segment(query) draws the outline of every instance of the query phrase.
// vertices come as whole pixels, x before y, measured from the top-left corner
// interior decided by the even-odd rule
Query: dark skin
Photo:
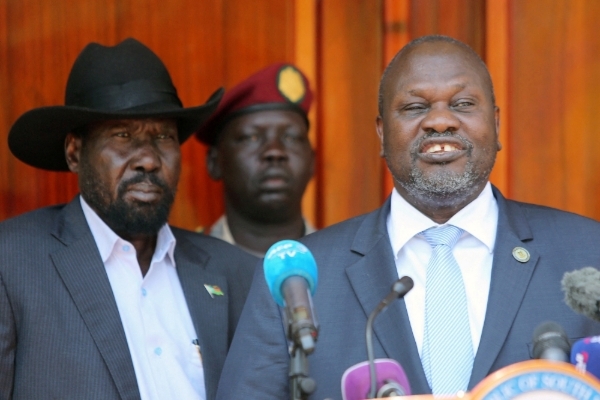
[[[224,185],[226,214],[232,235],[239,246],[255,253],[265,253],[272,244],[282,239],[297,239],[304,235],[304,222],[302,218],[301,202],[303,193],[314,171],[314,154],[308,138],[308,127],[303,117],[295,111],[277,110],[266,110],[242,115],[235,118],[225,125],[219,135],[217,143],[208,150],[207,165],[210,176],[216,180],[223,180]]]
[[[401,196],[422,213],[437,223],[443,224],[478,196],[486,185],[496,154],[501,148],[498,138],[499,126],[499,110],[493,102],[490,83],[486,80],[484,67],[468,52],[455,44],[444,42],[431,42],[417,45],[394,63],[388,76],[383,94],[383,115],[377,116],[376,127],[381,143],[381,155],[386,158],[390,170],[394,178],[394,186]],[[463,176],[469,167],[472,171],[473,178],[471,188],[442,196],[421,195],[416,191],[407,190],[407,183],[411,181],[411,171],[417,171],[419,175],[427,179]]]
[[[119,184],[141,173],[155,174],[158,179],[174,191],[179,180],[181,156],[176,121],[169,119],[126,119],[106,121],[89,126],[84,138],[71,133],[66,136],[65,151],[67,163],[71,171],[79,174],[80,187],[84,187],[82,180],[87,179],[91,173],[101,181],[103,200],[107,204],[117,200]],[[149,234],[135,234],[115,230],[109,221],[102,217],[100,210],[89,204],[115,233],[123,239],[132,243],[136,250],[138,262],[143,276],[147,273],[156,247],[157,233]],[[148,181],[127,185],[122,198],[134,210],[142,205],[151,206],[159,202],[165,194],[164,189]],[[84,157],[86,165],[90,165],[93,170],[82,168]],[[81,195],[87,202],[86,193],[82,191]]]

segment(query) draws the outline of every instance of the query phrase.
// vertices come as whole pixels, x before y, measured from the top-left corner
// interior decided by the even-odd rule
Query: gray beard
[[[487,169],[478,171],[471,159],[467,163],[464,172],[458,174],[450,171],[440,171],[427,177],[415,164],[422,141],[431,137],[451,136],[450,132],[428,134],[416,143],[411,150],[412,162],[409,180],[405,182],[400,181],[394,178],[411,196],[421,203],[433,208],[457,208],[465,205],[466,201],[473,198],[487,181],[492,169],[495,159]],[[472,157],[473,145],[470,141],[458,135],[453,136],[460,139],[467,150],[467,157]]]
[[[426,177],[421,170],[413,166],[410,173],[410,180],[407,182],[399,182],[402,187],[414,198],[424,204],[429,204],[437,208],[455,208],[460,206],[468,199],[474,196],[479,189],[482,181],[482,176],[474,172],[473,163],[469,161],[464,172],[460,174],[453,173],[449,171],[442,171],[430,176]],[[487,181],[488,172],[483,179]]]

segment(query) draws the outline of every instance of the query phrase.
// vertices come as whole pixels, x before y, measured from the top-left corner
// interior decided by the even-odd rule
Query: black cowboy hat
[[[48,170],[67,171],[68,167],[65,159],[64,144],[67,133],[91,123],[105,120],[129,118],[176,118],[178,125],[178,132],[180,144],[203,124],[206,119],[214,112],[223,94],[223,89],[217,90],[204,105],[184,109],[169,74],[161,60],[148,48],[137,40],[130,38],[113,47],[108,47],[95,43],[88,44],[76,59],[68,78],[64,106],[53,106],[37,108],[24,113],[14,124],[9,132],[8,141],[10,150],[18,159],[32,166]]]

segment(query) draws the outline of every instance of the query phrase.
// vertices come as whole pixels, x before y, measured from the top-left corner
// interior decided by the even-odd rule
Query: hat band
[[[125,110],[144,105],[158,103],[170,103],[182,107],[182,104],[177,95],[176,89],[168,82],[143,79],[129,82],[121,85],[113,85],[101,87],[78,95],[66,102],[66,105],[73,106],[77,106],[94,109],[112,111]]]

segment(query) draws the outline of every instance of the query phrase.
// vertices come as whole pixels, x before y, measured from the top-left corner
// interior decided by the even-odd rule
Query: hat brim
[[[188,139],[215,111],[224,93],[224,89],[220,87],[209,99],[206,103],[200,106],[185,108],[178,107],[173,104],[150,104],[125,110],[103,111],[73,106],[53,106],[36,108],[25,113],[12,125],[8,137],[8,144],[12,154],[25,163],[38,168],[55,171],[68,171],[64,149],[66,135],[74,129],[84,126],[90,123],[116,119],[147,118],[173,118],[177,120],[179,141],[181,143]]]

